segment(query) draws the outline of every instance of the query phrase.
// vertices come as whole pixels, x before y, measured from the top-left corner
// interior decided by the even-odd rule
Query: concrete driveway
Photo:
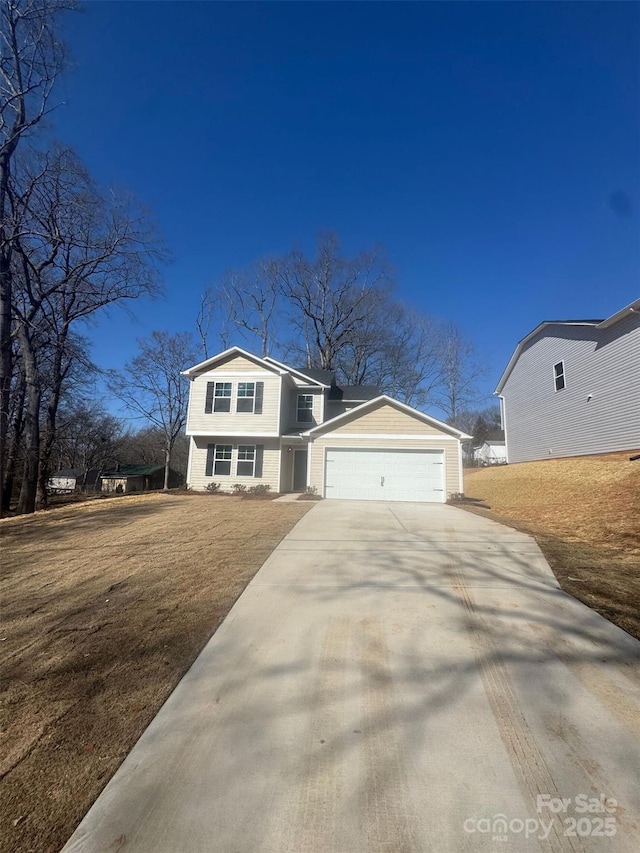
[[[323,501],[314,507],[272,554],[67,844],[64,851],[136,851],[147,853],[363,853],[423,851],[637,851],[640,834],[640,644],[559,589],[535,542],[525,535],[457,509],[439,505]]]

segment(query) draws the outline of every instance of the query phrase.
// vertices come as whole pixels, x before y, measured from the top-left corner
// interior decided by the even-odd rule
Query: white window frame
[[[238,450],[236,464],[236,476],[241,477],[255,477],[255,469],[257,452],[256,445],[238,445]],[[240,473],[240,463],[251,463],[252,468],[251,473]],[[252,454],[251,458],[242,458],[242,454],[246,454],[249,450]]]
[[[213,476],[231,476],[231,471],[233,452],[233,445],[221,444],[216,444],[214,449],[213,472]],[[216,467],[219,462],[222,463],[229,463],[229,470],[227,473],[217,472]],[[228,451],[228,458],[226,455]],[[219,456],[219,451],[221,455]]]
[[[564,359],[560,361],[553,365],[554,389],[556,393],[566,388],[566,376]],[[558,387],[559,379],[562,383],[561,387]],[[561,368],[558,373],[557,368]]]
[[[233,392],[233,382],[214,381],[213,413],[231,413],[231,403]],[[229,409],[217,409],[217,400],[229,400]],[[228,385],[229,393],[218,394],[218,386],[225,388],[222,389],[226,391],[226,387]]]
[[[251,382],[238,382],[236,396],[236,413],[255,413],[256,389],[256,381]],[[241,399],[244,400],[251,400],[251,409],[240,409],[239,404]],[[251,386],[251,394],[247,394],[247,386]]]
[[[298,394],[296,400],[296,423],[301,424],[313,424],[313,400],[314,394]],[[309,398],[311,401],[311,407],[301,409],[300,404],[300,398]],[[301,420],[299,416],[301,411],[308,411],[310,415],[309,419],[305,420]]]

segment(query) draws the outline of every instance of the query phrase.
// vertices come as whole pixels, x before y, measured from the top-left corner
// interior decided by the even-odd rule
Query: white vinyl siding
[[[245,440],[239,440],[235,438],[222,436],[218,437],[193,437],[189,473],[189,487],[196,491],[205,490],[208,483],[214,481],[220,483],[222,491],[230,491],[234,483],[244,483],[247,487],[261,483],[269,484],[272,491],[279,491],[280,443],[278,439],[259,439],[254,445]],[[232,446],[229,475],[206,475],[206,469],[208,446],[213,444],[218,445],[228,445]],[[257,477],[238,473],[238,464],[243,461],[240,451],[240,447],[262,447],[262,477]]]
[[[553,325],[546,328],[524,347],[502,389],[508,459],[510,463],[538,459],[636,449],[640,449],[640,317],[635,313],[606,328],[598,329],[593,326],[571,326]],[[564,363],[566,387],[559,393],[555,390],[552,368],[560,362]]]

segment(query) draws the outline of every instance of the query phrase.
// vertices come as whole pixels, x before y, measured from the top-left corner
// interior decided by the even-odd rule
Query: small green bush
[[[212,481],[207,484],[206,489],[207,492],[212,494],[219,493],[221,487],[220,483]]]

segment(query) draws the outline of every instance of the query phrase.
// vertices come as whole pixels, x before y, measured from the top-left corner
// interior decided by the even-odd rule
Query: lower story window
[[[230,475],[231,469],[232,445],[215,445],[214,466],[214,475]]]
[[[253,477],[255,470],[255,462],[256,450],[255,446],[245,445],[238,445],[237,476],[248,476]]]

